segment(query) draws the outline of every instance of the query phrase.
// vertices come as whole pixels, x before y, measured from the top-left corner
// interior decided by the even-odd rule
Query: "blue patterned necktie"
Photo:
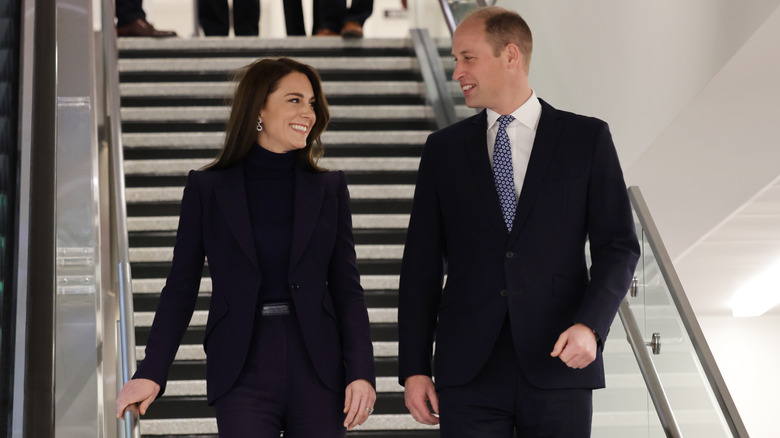
[[[510,233],[516,212],[516,204],[514,178],[510,141],[505,128],[515,119],[510,115],[503,115],[498,118],[499,126],[494,145],[493,164],[494,179],[500,202],[504,220]]]

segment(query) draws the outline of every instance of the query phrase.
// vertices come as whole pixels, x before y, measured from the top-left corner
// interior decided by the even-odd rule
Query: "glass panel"
[[[660,438],[665,436],[649,395],[642,375],[631,347],[627,341],[627,336],[621,318],[617,317],[612,325],[604,350],[604,359],[606,379],[606,389],[594,391],[594,406],[592,438],[613,438],[636,437]],[[636,298],[631,298],[629,292],[628,298],[636,320],[643,331],[645,326],[645,294],[640,293]],[[641,286],[644,275],[644,259],[640,258],[635,274],[637,284]],[[589,258],[589,249],[585,252]],[[635,218],[638,227],[638,220]]]
[[[703,437],[712,438],[732,436],[721,410],[700,363],[688,334],[659,267],[658,260],[653,253],[644,230],[639,227],[642,238],[642,248],[644,271],[641,292],[646,303],[644,311],[646,318],[644,330],[646,339],[650,340],[654,333],[659,333],[661,342],[660,354],[651,355],[682,433],[687,437]]]
[[[720,396],[725,407],[732,403],[725,386],[716,388],[710,383],[699,356],[707,358],[711,356],[704,339],[695,339],[698,353],[691,338],[692,334],[700,333],[698,326],[650,215],[638,189],[631,188],[630,193],[635,211],[635,221],[642,252],[636,272],[638,297],[626,299],[631,313],[635,317],[645,343],[660,338],[658,351],[651,350],[649,358],[652,363],[643,368],[657,371],[663,389],[657,397],[667,399],[681,435],[687,437],[700,437],[713,438],[737,436],[732,433],[716,393]],[[652,399],[648,397],[648,436],[665,436],[652,403]],[[719,373],[713,359],[706,359],[710,365],[708,369],[713,382],[719,382]],[[731,415],[737,430],[745,429],[735,410]],[[640,215],[646,228],[638,221]],[[673,297],[672,287],[677,295]]]

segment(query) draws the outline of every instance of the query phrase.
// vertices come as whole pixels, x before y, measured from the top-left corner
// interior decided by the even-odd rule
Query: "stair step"
[[[135,51],[152,51],[156,53],[179,53],[191,51],[214,53],[216,54],[233,50],[249,50],[260,49],[276,51],[293,51],[297,49],[323,51],[348,49],[352,50],[359,49],[367,51],[412,49],[411,38],[365,38],[355,39],[296,37],[274,38],[238,37],[216,37],[188,39],[184,38],[159,39],[141,38],[118,38],[117,47],[123,57]],[[441,50],[449,51],[450,45],[449,39],[435,39],[434,41]]]
[[[411,171],[416,172],[419,166],[419,158],[410,157],[392,158],[326,158],[321,159],[318,164],[322,167],[335,170],[368,172],[375,171]],[[157,176],[164,175],[186,175],[191,169],[199,169],[212,162],[213,159],[160,159],[156,160],[125,160],[125,172],[126,176],[147,175]]]
[[[206,355],[203,349],[203,346],[199,344],[182,344],[179,348],[174,360],[183,361],[190,361],[194,360],[201,361],[205,361]],[[376,357],[393,357],[398,355],[398,342],[379,342],[373,341],[374,355]],[[141,361],[145,356],[144,346],[136,346],[136,359]]]
[[[257,60],[257,57],[221,57],[219,58],[165,58],[143,59],[120,59],[118,63],[118,70],[120,75],[128,73],[148,73],[161,72],[166,74],[175,73],[185,73],[189,75],[206,74],[232,74],[237,70]],[[296,57],[297,61],[312,66],[321,74],[328,72],[358,71],[384,73],[389,71],[416,72],[420,70],[419,62],[415,57],[407,56],[345,57]]]
[[[372,323],[397,323],[397,308],[368,308],[369,321]],[[155,312],[134,312],[134,317],[135,327],[151,327]],[[189,326],[205,326],[207,321],[208,311],[202,310],[194,312]]]
[[[379,199],[383,200],[392,199],[401,199],[412,200],[414,192],[414,185],[387,185],[355,185],[349,186],[350,197],[354,200],[365,199]],[[128,204],[137,203],[178,202],[182,199],[183,187],[156,187],[152,188],[126,188],[126,197]]]
[[[173,363],[171,368],[170,375],[171,380],[197,379],[204,379],[206,375],[206,361],[179,361]],[[376,357],[375,361],[377,373],[377,377],[391,377],[397,380],[397,376],[398,364],[397,357]]]
[[[175,133],[126,133],[122,135],[124,148],[156,148],[160,147],[190,149],[222,149],[225,134],[213,132],[179,132]],[[329,145],[423,145],[431,131],[427,130],[400,130],[398,131],[375,131],[368,135],[363,132],[325,132],[322,137],[323,143]]]
[[[364,290],[379,290],[398,289],[399,281],[399,275],[361,275],[361,284]],[[144,279],[134,278],[132,284],[134,294],[159,294],[165,284],[165,278]],[[204,277],[201,281],[200,292],[206,292],[210,293],[212,289],[211,278]]]
[[[125,83],[120,85],[120,93],[122,98],[132,97],[136,98],[147,97],[228,99],[232,97],[235,90],[235,83],[224,81],[212,81],[208,82],[147,82]],[[424,98],[426,91],[424,83],[420,81],[327,81],[322,84],[324,93],[328,100],[338,97],[349,96],[358,96],[366,98],[385,95],[399,96],[416,96]],[[451,82],[450,87],[453,95],[460,94],[458,82]]]
[[[192,434],[217,433],[216,420],[212,418],[207,419],[197,418],[184,418],[186,419],[166,420],[141,420],[141,434],[146,435],[187,434]],[[365,424],[356,429],[357,431],[400,430],[406,431],[419,430],[437,430],[438,426],[429,426],[418,423],[414,420],[410,414],[374,414],[369,417]]]
[[[371,228],[384,229],[404,229],[408,226],[409,220],[409,214],[389,214],[385,215],[377,214],[356,214],[352,217],[354,229],[367,229]],[[175,231],[178,226],[178,216],[155,216],[151,217],[128,217],[127,222],[129,232],[156,231]]]
[[[122,124],[136,122],[173,123],[183,122],[196,123],[225,123],[230,113],[229,107],[219,106],[200,106],[196,107],[133,107],[121,109]],[[338,120],[394,120],[398,121],[424,119],[431,119],[435,116],[431,107],[424,105],[357,105],[353,106],[329,106],[331,122]]]
[[[403,245],[355,245],[358,260],[365,259],[400,259],[403,254]],[[161,263],[159,262],[171,263],[173,256],[173,247],[153,248],[147,248],[130,248],[130,259],[131,263]]]

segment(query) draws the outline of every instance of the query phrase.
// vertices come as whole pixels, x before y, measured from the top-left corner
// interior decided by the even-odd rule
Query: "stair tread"
[[[171,132],[167,133],[123,133],[122,138],[125,147],[132,148],[157,147],[161,146],[168,147],[221,149],[224,138],[224,134],[220,132],[188,132],[184,133]],[[423,145],[431,131],[427,130],[399,130],[397,131],[373,131],[370,136],[363,132],[325,132],[322,137],[323,142],[326,146],[334,144],[353,145],[389,145],[404,144]]]
[[[177,72],[194,74],[201,73],[212,73],[229,74],[257,60],[256,56],[248,57],[192,58],[119,59],[118,70],[120,74],[127,73],[141,73],[156,72],[173,73]],[[379,56],[361,60],[360,58],[343,56],[331,57],[295,57],[300,62],[312,66],[322,74],[327,71],[370,71],[375,72],[398,71],[419,71],[420,67],[419,62],[414,56]]]
[[[412,42],[410,38],[366,38],[354,39],[298,37],[272,38],[243,37],[215,37],[190,39],[186,38],[157,39],[153,38],[119,38],[117,44],[119,51],[126,52],[137,50],[153,50],[159,52],[197,50],[220,51],[232,49],[271,49],[276,50],[301,48],[309,50],[316,49],[322,50],[346,48],[375,49],[395,49],[412,48]],[[449,39],[439,38],[433,40],[440,49],[449,50],[450,44]]]
[[[196,97],[231,98],[235,88],[234,82],[222,81],[205,81],[203,82],[146,82],[126,83],[120,84],[120,93],[122,97]],[[352,96],[356,95],[369,97],[376,95],[412,95],[425,97],[425,84],[420,81],[406,80],[408,81],[326,81],[322,84],[324,94],[329,98],[336,96]],[[454,94],[460,92],[458,83],[452,81],[450,86]]]
[[[350,198],[354,200],[363,199],[378,199],[382,200],[393,199],[412,199],[414,191],[414,185],[407,185],[400,184],[396,185],[349,185]],[[126,188],[126,199],[128,203],[153,202],[177,202],[181,201],[184,187],[146,187],[142,188]]]
[[[375,158],[332,158],[324,157],[317,163],[322,167],[329,169],[349,171],[417,171],[420,159],[415,157]],[[214,160],[199,158],[197,159],[166,159],[144,160],[125,160],[125,175],[186,175],[189,170],[202,168]]]

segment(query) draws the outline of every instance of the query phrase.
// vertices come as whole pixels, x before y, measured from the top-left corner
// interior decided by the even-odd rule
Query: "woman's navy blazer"
[[[146,348],[146,354],[133,378],[149,378],[161,386],[160,396],[164,391],[169,369],[195,308],[205,256],[212,280],[212,291],[203,348],[207,355],[207,397],[210,404],[230,389],[238,378],[248,352],[262,280],[258,263],[245,190],[243,164],[224,169],[200,171],[190,171],[184,192],[172,266],[160,299]],[[310,172],[296,165],[293,225],[288,281],[297,319],[309,354],[320,379],[332,390],[342,392],[348,382],[363,378],[375,385],[375,371],[366,304],[357,269],[346,178],[343,172]]]

